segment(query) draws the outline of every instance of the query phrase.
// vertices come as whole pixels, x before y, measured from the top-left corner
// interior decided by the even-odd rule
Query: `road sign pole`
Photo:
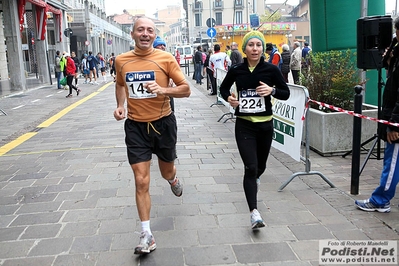
[[[212,29],[214,25],[212,25],[212,4],[211,0],[209,0],[210,15],[211,27]],[[213,37],[211,37],[211,47],[213,50]]]

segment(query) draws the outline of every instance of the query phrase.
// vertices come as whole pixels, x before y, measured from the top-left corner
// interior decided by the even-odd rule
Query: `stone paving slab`
[[[10,109],[17,104],[27,103],[30,108],[9,112],[10,116],[0,121],[14,125],[0,131],[3,144],[23,133],[35,128],[53,114],[72,104],[82,102],[48,127],[41,128],[35,135],[0,158],[0,265],[234,265],[318,265],[318,241],[322,239],[375,239],[398,240],[399,208],[393,206],[391,214],[367,213],[357,210],[353,204],[354,199],[367,197],[378,182],[382,161],[370,160],[361,177],[361,195],[350,195],[350,157],[321,157],[311,152],[312,169],[323,172],[338,188],[330,188],[319,176],[302,176],[295,178],[281,193],[276,190],[293,173],[304,170],[304,165],[273,149],[269,158],[268,167],[261,180],[258,206],[268,226],[255,232],[250,229],[248,209],[242,188],[243,167],[234,139],[234,121],[216,122],[228,109],[218,105],[210,107],[215,101],[215,96],[208,96],[204,86],[192,86],[192,96],[187,99],[175,99],[178,125],[178,158],[176,162],[179,177],[184,185],[183,197],[177,198],[173,196],[167,183],[160,176],[156,157],[152,162],[150,191],[152,196],[151,227],[157,242],[157,250],[148,256],[135,256],[133,252],[139,236],[140,226],[135,203],[133,174],[127,162],[124,143],[123,122],[114,121],[112,114],[115,104],[112,82],[108,87],[83,85],[82,97],[69,99],[50,88],[41,89],[20,98],[1,98],[2,105]],[[44,106],[48,113],[34,112]],[[23,119],[28,111],[33,119]],[[392,203],[396,206],[399,201],[396,196]],[[97,94],[86,99],[91,93]]]

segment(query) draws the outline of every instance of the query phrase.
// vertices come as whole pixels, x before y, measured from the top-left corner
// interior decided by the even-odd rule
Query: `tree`
[[[276,22],[280,20],[281,19],[281,15],[280,11],[274,12],[269,11],[271,10],[265,10],[265,12],[264,14],[260,16],[260,21],[261,23],[270,22]]]
[[[344,51],[309,52],[310,62],[309,70],[301,73],[300,79],[303,86],[307,88],[311,99],[318,101],[348,110],[353,110],[354,85],[360,84],[360,80],[357,67],[356,66],[356,54],[349,49]],[[323,108],[323,112],[331,112],[331,110],[327,108]],[[321,108],[312,103],[311,107]]]

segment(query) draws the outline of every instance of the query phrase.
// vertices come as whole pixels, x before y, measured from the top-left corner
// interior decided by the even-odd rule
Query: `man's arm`
[[[228,55],[226,57],[227,65],[230,66],[231,66],[231,62],[232,63],[230,58],[229,55],[225,54]]]
[[[126,96],[125,89],[123,85],[118,85],[117,81],[115,85],[115,93],[117,105],[117,107],[114,112],[114,116],[117,121],[118,119],[118,121],[126,118],[126,111],[124,105],[126,100]]]
[[[184,80],[175,85],[177,86],[175,87],[162,87],[158,85],[155,81],[148,82],[143,86],[150,92],[168,96],[176,98],[180,98],[189,97],[191,93],[190,87],[189,87],[188,83]]]

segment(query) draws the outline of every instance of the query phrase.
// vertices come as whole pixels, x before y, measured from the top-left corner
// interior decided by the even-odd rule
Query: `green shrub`
[[[309,53],[310,59],[310,66],[308,70],[302,72],[300,78],[301,84],[307,88],[311,99],[317,101],[336,106],[348,110],[353,110],[354,86],[360,83],[360,78],[358,70],[356,66],[356,54],[349,49],[344,51],[313,52]],[[332,112],[332,110],[327,108],[321,108],[316,104],[311,103],[311,107],[321,109],[326,112]]]

